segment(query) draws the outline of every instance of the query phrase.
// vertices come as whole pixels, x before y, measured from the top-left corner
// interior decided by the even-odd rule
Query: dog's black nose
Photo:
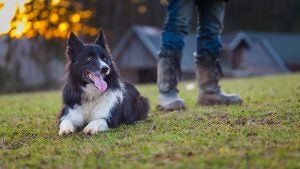
[[[102,74],[107,74],[109,72],[109,68],[107,66],[103,66],[100,70]]]

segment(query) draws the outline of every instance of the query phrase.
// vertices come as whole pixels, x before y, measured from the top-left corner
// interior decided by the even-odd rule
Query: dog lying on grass
[[[118,73],[110,55],[109,51],[103,31],[101,30],[96,42],[92,44],[85,44],[72,32],[69,37],[66,55],[67,62],[66,69],[66,78],[63,90],[63,101],[64,105],[58,117],[59,123],[59,135],[70,134],[80,129],[82,129],[83,134],[89,134],[93,135],[101,131],[105,131],[110,128],[114,128],[122,124],[130,124],[136,121],[143,120],[146,118],[149,110],[149,104],[147,99],[142,96],[133,85],[120,80]]]

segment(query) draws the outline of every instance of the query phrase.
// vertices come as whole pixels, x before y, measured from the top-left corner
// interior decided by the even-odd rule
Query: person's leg
[[[198,55],[200,55],[218,58],[220,57],[222,45],[221,40],[221,34],[223,30],[223,23],[225,11],[225,2],[222,0],[208,0],[204,1],[200,1],[197,6],[198,12],[198,16],[197,39],[197,47],[196,51]]]
[[[158,108],[162,110],[177,110],[184,109],[184,103],[182,99],[178,97],[178,92],[177,85],[181,75],[181,71],[180,64],[182,55],[182,51],[184,47],[184,36],[187,35],[190,28],[190,23],[192,18],[195,0],[170,0],[169,3],[166,19],[163,27],[163,31],[161,37],[161,45],[160,52],[158,53],[157,78],[157,84],[159,91],[159,101]]]
[[[202,105],[221,104],[228,104],[241,103],[242,101],[238,95],[234,94],[227,94],[222,91],[218,83],[222,75],[221,67],[219,62],[219,58],[221,54],[222,43],[221,42],[221,35],[223,28],[223,23],[225,8],[225,2],[222,0],[215,0],[213,1],[202,1],[197,5],[199,17],[198,23],[197,34],[197,49],[194,55],[197,68],[196,73],[199,87],[198,104]]]

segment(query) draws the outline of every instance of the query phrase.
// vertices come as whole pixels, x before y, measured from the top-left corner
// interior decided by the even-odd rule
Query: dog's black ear
[[[103,48],[107,50],[108,50],[108,48],[105,35],[103,30],[100,30],[99,34],[95,42],[95,44],[97,44],[101,46]]]
[[[83,46],[83,42],[78,38],[77,37],[73,32],[71,32],[68,39],[67,44],[68,44],[67,53],[69,56],[70,57],[74,57],[75,54],[81,50]]]

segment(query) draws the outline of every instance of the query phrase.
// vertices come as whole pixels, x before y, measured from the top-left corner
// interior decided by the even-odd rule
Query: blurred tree
[[[232,30],[240,30],[263,31],[290,32],[300,32],[300,0],[284,0],[286,1],[278,0],[254,0],[250,1],[230,0],[227,5],[225,21],[225,30],[231,31]]]
[[[46,39],[61,38],[66,38],[71,30],[75,32],[75,33],[90,36],[95,36],[97,33],[97,29],[102,28],[105,30],[107,35],[113,44],[126,32],[131,25],[136,24],[161,25],[164,14],[163,15],[166,3],[165,0],[157,1],[125,0],[91,0],[87,1],[75,0],[28,0],[23,10],[18,9],[11,23],[11,28],[10,32],[11,37],[20,37],[25,36],[29,38],[34,37],[39,35],[45,37]],[[148,10],[148,8],[152,8],[152,10]]]
[[[20,37],[24,35],[30,38],[39,35],[43,36],[47,39],[56,38],[66,38],[70,30],[86,34],[93,36],[97,34],[97,29],[85,24],[86,21],[91,18],[93,14],[91,10],[85,8],[79,1],[57,0],[28,0],[23,10],[17,9],[15,16],[11,23],[11,29],[9,33],[12,37]]]
[[[73,31],[84,36],[87,40],[91,40],[90,36],[95,36],[97,33],[97,29],[102,28],[104,29],[113,47],[117,42],[132,25],[137,24],[143,24],[162,27],[166,12],[167,0],[90,0],[86,1],[78,0],[27,0],[25,8],[17,10],[16,14],[11,24],[10,36],[15,37],[20,37],[24,35],[28,37],[33,37],[40,35],[47,39],[58,38],[66,38],[69,32]],[[225,24],[225,31],[245,30],[268,31],[300,32],[300,0],[287,0],[283,2],[282,0],[254,0],[250,1],[230,0],[226,7]],[[195,24],[193,24],[192,31],[195,30]]]
[[[4,6],[4,2],[0,2],[0,11]]]

